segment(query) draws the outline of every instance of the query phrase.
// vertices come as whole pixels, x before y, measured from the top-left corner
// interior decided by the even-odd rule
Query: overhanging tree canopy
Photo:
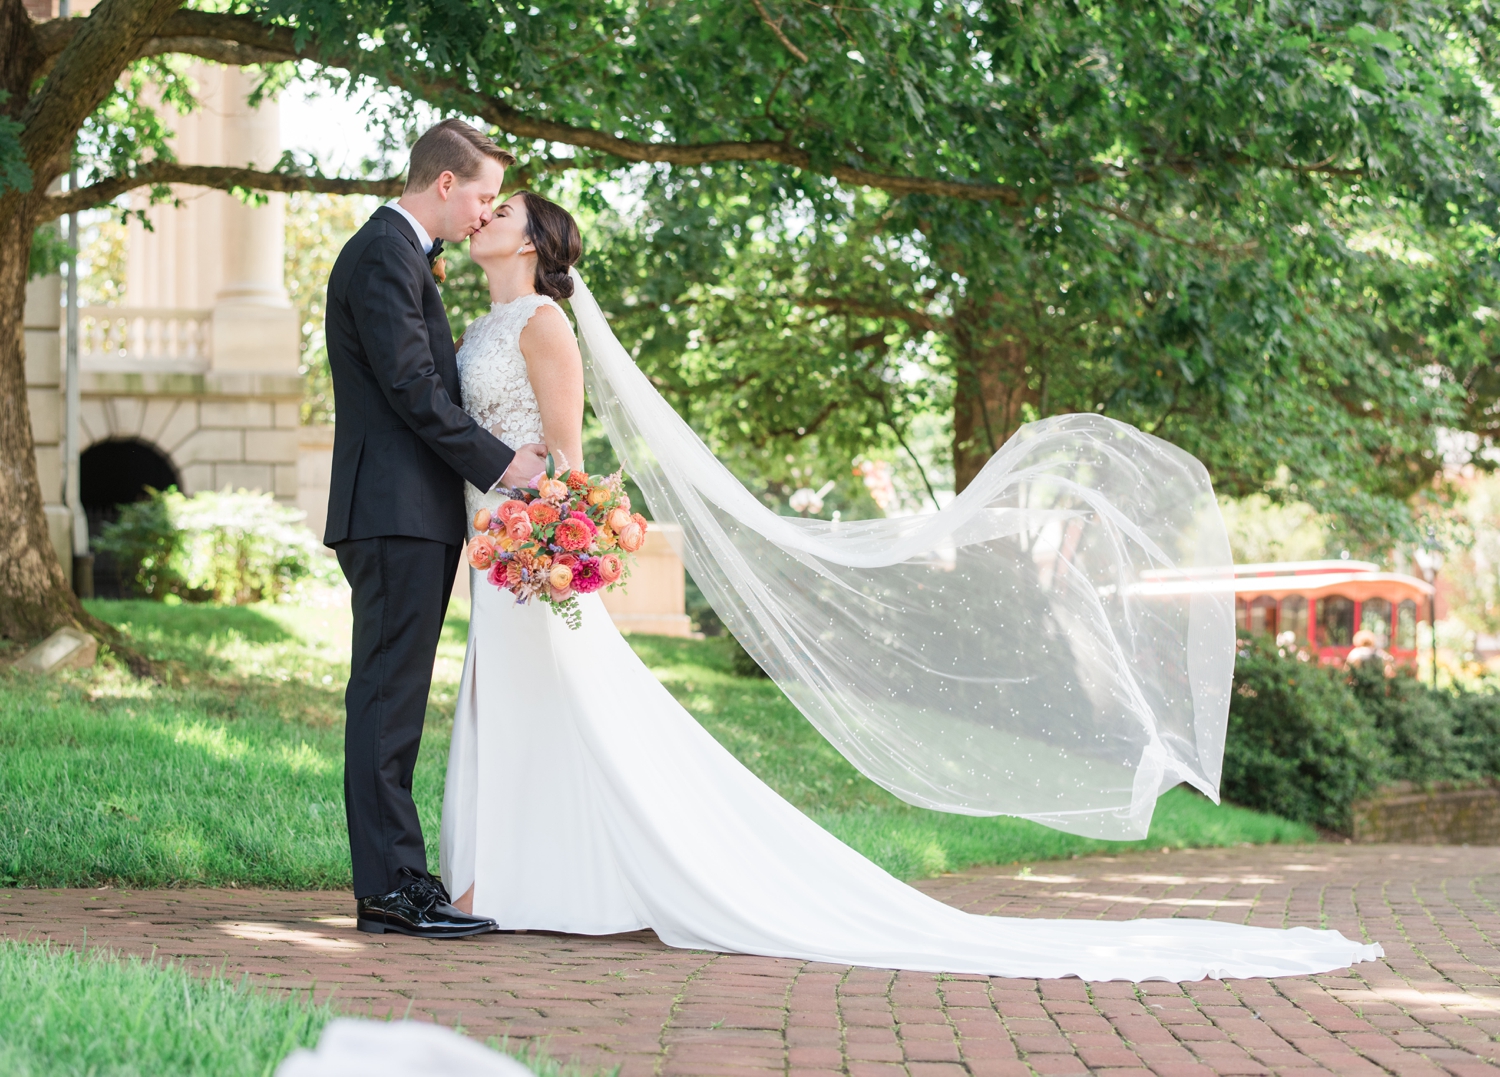
[[[1472,297],[1490,287],[1485,255],[1494,216],[1496,142],[1486,87],[1495,83],[1495,34],[1484,7],[1430,4],[920,3],[848,6],[788,1],[516,4],[456,0],[420,6],[278,0],[213,12],[184,9],[177,0],[103,0],[87,18],[31,25],[19,0],[0,0],[0,178],[0,340],[0,509],[18,523],[0,560],[0,634],[23,639],[81,617],[47,545],[26,412],[20,319],[30,238],[37,224],[142,186],[165,184],[391,194],[394,181],[181,165],[156,148],[116,137],[100,107],[119,98],[120,77],[144,58],[178,53],[238,64],[313,63],[485,121],[533,149],[532,170],[613,173],[639,162],[657,166],[648,207],[665,216],[696,204],[718,247],[688,255],[657,231],[620,287],[675,303],[734,272],[751,240],[835,244],[803,259],[818,272],[779,287],[789,309],[816,309],[842,321],[846,344],[891,348],[903,332],[936,332],[953,381],[955,463],[960,481],[1019,420],[1038,412],[1100,406],[1127,416],[1163,413],[1161,432],[1198,440],[1211,463],[1253,485],[1277,460],[1266,438],[1233,437],[1215,460],[1216,431],[1273,407],[1300,418],[1305,390],[1358,441],[1391,440],[1391,466],[1336,470],[1355,500],[1399,496],[1390,474],[1421,474],[1420,423],[1488,415],[1484,333],[1468,332]],[[1442,256],[1427,296],[1391,257],[1334,284],[1356,235],[1390,232]],[[88,185],[74,194],[43,193],[68,166],[80,131],[91,122],[101,133]],[[887,235],[909,238],[881,267],[865,256]],[[1416,393],[1411,371],[1438,367]],[[1042,302],[1067,284],[1066,302]],[[785,225],[805,210],[799,235]]]

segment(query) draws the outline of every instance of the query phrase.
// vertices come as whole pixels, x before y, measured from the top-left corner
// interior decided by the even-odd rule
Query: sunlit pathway
[[[1327,926],[1384,944],[1388,959],[1346,972],[1303,979],[1132,985],[928,975],[666,949],[648,932],[600,939],[524,933],[442,943],[356,933],[348,894],[221,890],[136,891],[0,890],[0,936],[105,946],[183,959],[195,968],[248,974],[264,985],[332,993],[346,1010],[458,1022],[474,1036],[543,1037],[552,1055],[594,1066],[622,1065],[623,1075],[688,1074],[1010,1075],[1150,1071],[1163,1077],[1321,1069],[1340,1073],[1481,1074],[1500,1056],[1500,849],[1328,845],[1158,853],[974,871],[921,883],[923,890],[970,911],[1030,917],[1212,917],[1269,926]]]

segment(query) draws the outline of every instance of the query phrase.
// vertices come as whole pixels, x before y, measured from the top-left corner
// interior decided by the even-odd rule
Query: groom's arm
[[[363,286],[350,288],[348,299],[360,340],[379,387],[394,410],[442,460],[480,490],[491,490],[508,468],[516,453],[478,424],[451,398],[435,368],[422,305],[420,276],[414,276],[402,239],[378,238],[366,246],[356,278]]]

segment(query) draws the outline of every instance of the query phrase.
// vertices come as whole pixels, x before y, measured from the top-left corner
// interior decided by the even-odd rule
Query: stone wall
[[[1353,838],[1358,842],[1500,845],[1500,783],[1492,782],[1465,786],[1439,782],[1423,788],[1402,782],[1384,789],[1374,797],[1353,804]]]

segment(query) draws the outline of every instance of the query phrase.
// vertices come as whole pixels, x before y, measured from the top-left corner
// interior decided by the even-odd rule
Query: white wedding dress
[[[1281,931],[1197,919],[1035,920],[973,915],[954,909],[907,886],[825,832],[746,769],[684,710],[632,651],[595,595],[582,596],[582,628],[574,632],[540,603],[522,607],[471,569],[472,616],[450,754],[441,830],[441,875],[453,895],[473,889],[473,912],[495,919],[501,927],[600,935],[650,928],[670,946],[902,969],[1028,977],[1078,976],[1090,980],[1188,979],[1315,974],[1382,956],[1380,946],[1354,943],[1334,931],[1299,928]],[[469,328],[459,358],[465,409],[511,444],[542,441],[541,420],[519,348],[520,330],[547,299],[531,296],[500,305]],[[468,487],[469,512],[501,500]]]

